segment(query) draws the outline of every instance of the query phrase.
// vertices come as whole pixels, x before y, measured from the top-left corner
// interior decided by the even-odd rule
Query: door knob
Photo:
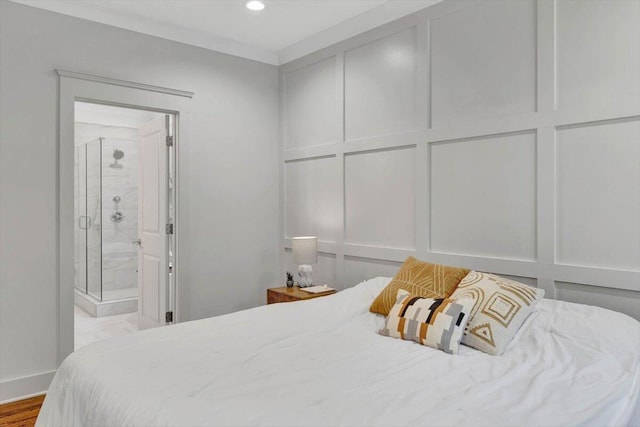
[[[137,238],[139,239],[132,241],[133,246],[134,245],[136,245],[140,246],[141,244],[141,239]]]

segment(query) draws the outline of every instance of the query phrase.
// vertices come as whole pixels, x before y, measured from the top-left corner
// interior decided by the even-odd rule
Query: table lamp
[[[299,265],[298,272],[298,285],[301,287],[307,287],[312,286],[312,268],[310,264],[314,264],[318,262],[317,249],[317,237],[293,237],[292,241],[293,263]]]

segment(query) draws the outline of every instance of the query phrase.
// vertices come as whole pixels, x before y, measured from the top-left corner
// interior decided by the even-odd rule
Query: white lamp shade
[[[292,241],[293,261],[294,264],[301,265],[315,264],[318,260],[317,251],[317,237],[293,237]]]

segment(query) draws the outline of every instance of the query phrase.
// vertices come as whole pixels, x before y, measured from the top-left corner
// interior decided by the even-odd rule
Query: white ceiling
[[[266,6],[262,12],[252,12],[245,7],[246,0],[11,0],[19,3],[143,33],[273,64],[282,64],[436,3],[441,0],[263,0]]]

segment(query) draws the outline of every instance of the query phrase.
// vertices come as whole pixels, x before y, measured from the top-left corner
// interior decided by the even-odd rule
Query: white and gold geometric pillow
[[[414,341],[420,344],[438,349],[450,354],[457,354],[466,325],[469,320],[469,314],[474,303],[472,300],[459,300],[423,298],[412,294],[400,288],[397,292],[397,298],[388,315],[385,326],[379,333],[384,336]]]
[[[450,298],[455,300],[464,299],[473,299],[475,303],[461,343],[492,355],[502,355],[513,338],[526,319],[533,311],[535,306],[544,295],[544,290],[535,288],[527,285],[491,274],[471,271],[460,283]]]

